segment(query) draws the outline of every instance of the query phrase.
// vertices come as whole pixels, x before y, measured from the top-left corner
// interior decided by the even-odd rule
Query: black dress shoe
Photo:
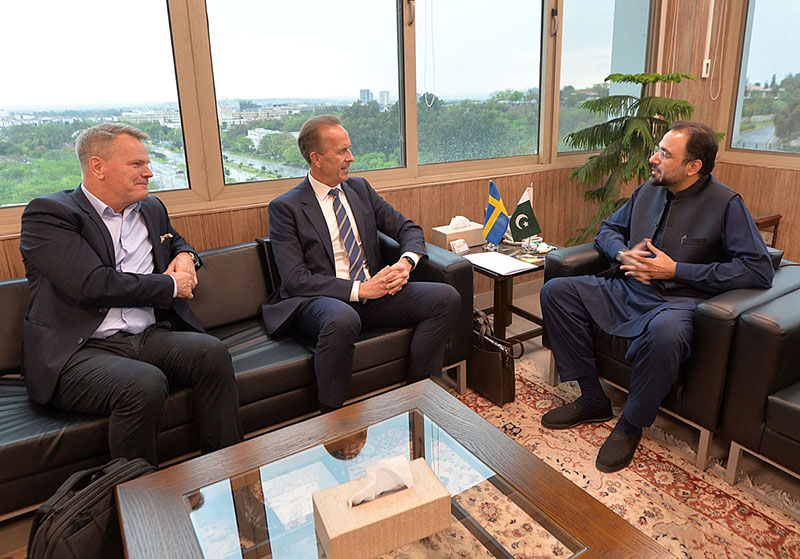
[[[619,429],[614,429],[602,446],[598,453],[596,461],[596,468],[600,471],[606,473],[612,473],[625,468],[631,463],[641,438],[641,429],[638,430],[637,434],[629,434]]]
[[[593,409],[583,410],[580,403],[577,400],[569,404],[553,409],[542,416],[541,422],[544,427],[551,429],[567,429],[585,423],[600,422],[604,422],[613,418],[613,412],[609,401],[602,405]]]

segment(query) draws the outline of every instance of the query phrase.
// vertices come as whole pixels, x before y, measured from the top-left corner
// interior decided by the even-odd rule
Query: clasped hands
[[[368,280],[359,284],[359,291],[358,295],[359,299],[377,299],[386,295],[395,295],[408,282],[409,276],[412,266],[404,257],[391,266],[387,266],[373,276]]]
[[[177,286],[177,298],[193,299],[193,290],[196,286],[198,282],[194,262],[188,252],[181,252],[172,260],[164,272],[164,275],[168,275],[174,278]]]
[[[649,238],[645,238],[630,250],[623,252],[620,269],[624,271],[626,276],[631,277],[648,286],[651,280],[658,279],[671,279],[675,277],[676,263],[665,253],[654,246]]]

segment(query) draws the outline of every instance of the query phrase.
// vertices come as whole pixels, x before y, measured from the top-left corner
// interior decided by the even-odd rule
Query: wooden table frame
[[[121,529],[127,558],[201,558],[202,554],[182,495],[268,463],[284,458],[328,440],[353,432],[414,409],[420,410],[509,483],[517,491],[528,498],[546,515],[585,546],[582,558],[665,558],[672,557],[660,546],[515,442],[433,382],[424,381],[392,391],[327,414],[266,434],[211,454],[205,455],[120,485],[116,490]]]
[[[543,265],[527,270],[508,275],[503,275],[473,264],[474,271],[492,279],[493,283],[493,306],[481,309],[488,314],[493,314],[494,318],[493,324],[494,336],[506,340],[506,328],[511,324],[513,315],[515,314],[537,325],[531,330],[513,336],[513,339],[523,342],[541,335],[543,328],[542,317],[535,315],[524,309],[513,304],[513,281],[515,277],[543,270]]]

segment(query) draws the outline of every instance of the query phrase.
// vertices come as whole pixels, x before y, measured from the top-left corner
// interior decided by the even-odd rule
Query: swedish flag
[[[491,243],[496,245],[500,243],[509,224],[509,216],[505,208],[498,190],[492,180],[489,184],[489,200],[486,212],[485,221],[483,231],[483,237]]]

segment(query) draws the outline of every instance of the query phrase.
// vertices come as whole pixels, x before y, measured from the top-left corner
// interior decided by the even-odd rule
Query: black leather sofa
[[[267,238],[254,242],[211,250],[200,254],[204,264],[191,307],[208,332],[224,340],[232,355],[240,399],[240,412],[247,437],[316,413],[318,407],[310,344],[289,337],[271,338],[265,334],[260,313],[261,304],[281,280],[275,269]],[[19,375],[23,323],[29,295],[26,279],[22,278],[0,282],[0,419],[0,520],[15,515],[47,499],[72,472],[108,461],[106,417],[64,412],[30,402],[22,379]],[[350,395],[354,400],[405,382],[412,328],[365,331],[357,343]],[[445,366],[458,365],[462,391],[465,383],[465,362],[470,353],[473,291],[472,266],[466,259],[429,244],[429,258],[422,260],[412,274],[411,280],[443,281],[452,284],[462,295],[462,310],[446,353]],[[162,464],[189,455],[199,448],[190,414],[188,389],[172,393],[166,404],[157,448]],[[395,262],[400,253],[397,244],[385,237],[381,238],[382,254],[386,262]]]
[[[800,290],[796,290],[743,313],[736,331],[722,410],[720,432],[731,441],[725,479],[731,484],[735,483],[742,451],[745,450],[800,478]]]
[[[698,305],[695,317],[691,356],[681,367],[678,380],[662,404],[661,409],[698,429],[700,433],[696,464],[699,469],[706,469],[711,436],[718,426],[734,335],[740,315],[752,308],[800,288],[800,268],[793,266],[780,266],[783,251],[769,249],[776,272],[772,287],[767,289],[744,289],[732,290],[707,299]],[[560,249],[547,254],[545,268],[545,282],[557,277],[604,273],[615,265],[591,243]],[[627,390],[629,386],[631,369],[624,357],[632,340],[606,334],[595,326],[592,333],[595,345],[595,355],[601,377],[616,387]],[[551,359],[549,383],[556,385],[558,380],[555,362]],[[543,338],[544,347],[550,347],[545,332]]]

